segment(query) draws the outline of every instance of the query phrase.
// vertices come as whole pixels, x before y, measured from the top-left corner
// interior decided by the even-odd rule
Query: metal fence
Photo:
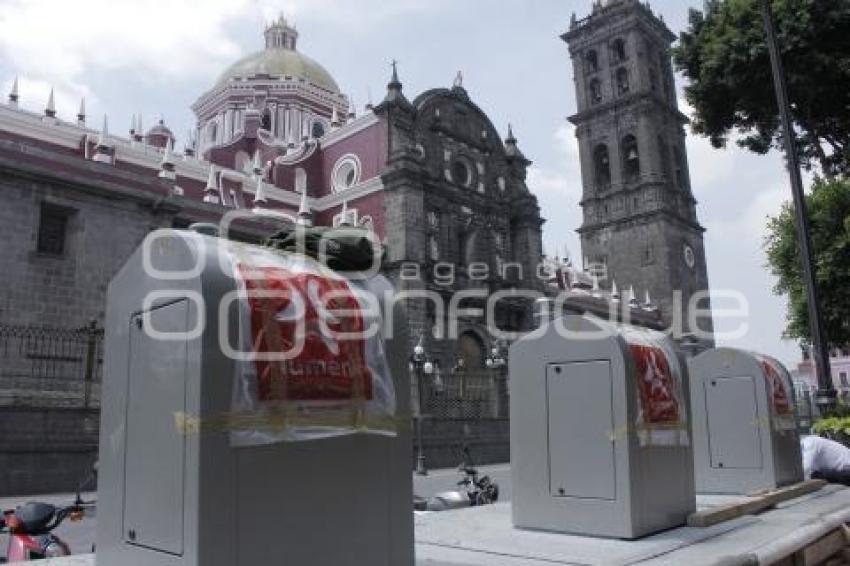
[[[428,417],[434,419],[507,419],[509,402],[506,371],[485,370],[478,372],[463,372],[426,380],[423,413]]]
[[[103,331],[94,321],[84,328],[69,329],[6,325],[0,324],[0,406],[40,407],[97,408],[100,404],[100,386],[102,371],[103,343]]]

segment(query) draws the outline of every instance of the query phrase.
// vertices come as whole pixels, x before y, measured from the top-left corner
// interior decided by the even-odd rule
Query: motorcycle
[[[496,502],[499,496],[499,487],[487,474],[480,477],[477,469],[467,463],[469,459],[465,458],[463,463],[457,468],[463,475],[462,479],[456,483],[459,489],[442,492],[428,498],[414,496],[414,510],[425,511],[441,511],[488,504]]]
[[[81,495],[82,488],[96,476],[96,463],[92,472],[78,488],[74,502],[71,506],[60,507],[41,502],[29,502],[12,510],[3,511],[0,517],[0,533],[7,533],[9,538],[5,558],[0,558],[0,563],[11,563],[50,558],[70,556],[71,552],[69,545],[51,532],[67,519],[73,522],[81,521],[90,509],[94,509],[94,503],[83,501]]]
[[[71,553],[69,545],[51,532],[66,519],[77,521],[82,520],[85,513],[84,509],[76,504],[66,507],[57,507],[51,504],[36,502],[29,502],[13,510],[5,511],[0,519],[0,532],[8,532],[9,538],[5,562],[20,562],[39,559],[69,556]]]

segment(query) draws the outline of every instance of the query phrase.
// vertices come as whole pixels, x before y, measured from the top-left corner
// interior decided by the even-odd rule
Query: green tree
[[[690,9],[688,30],[681,33],[678,45],[673,50],[674,64],[690,82],[685,88],[685,97],[694,110],[691,126],[694,131],[709,138],[714,147],[724,148],[732,131],[737,130],[739,145],[761,154],[781,145],[781,126],[778,118],[769,57],[760,10],[760,0],[707,0],[702,11]],[[809,170],[817,164],[827,176],[850,171],[850,0],[772,0],[778,39],[785,69],[802,164]]]
[[[815,263],[826,338],[831,346],[842,346],[850,343],[850,179],[818,180],[814,184],[811,194],[806,196],[811,235],[812,251]],[[778,215],[769,219],[765,245],[770,271],[779,279],[773,291],[789,297],[785,336],[808,343],[810,339],[806,294],[801,275],[800,258],[795,216],[792,204],[786,203]]]

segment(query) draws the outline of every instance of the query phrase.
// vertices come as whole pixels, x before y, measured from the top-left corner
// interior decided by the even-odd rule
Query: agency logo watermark
[[[472,262],[464,265],[447,261],[429,262],[428,267],[408,261],[395,265],[398,287],[371,285],[381,273],[383,248],[375,232],[346,226],[323,232],[294,229],[288,236],[288,253],[233,241],[225,237],[211,238],[193,231],[162,229],[149,233],[142,245],[142,265],[147,277],[162,284],[144,300],[145,331],[156,340],[195,340],[211,329],[217,334],[221,351],[233,360],[287,361],[297,359],[311,343],[323,345],[331,354],[347,342],[393,337],[398,322],[393,319],[397,305],[417,304],[430,313],[431,334],[437,339],[458,339],[465,321],[473,320],[488,331],[493,340],[509,342],[528,334],[542,331],[540,327],[520,331],[499,327],[499,312],[518,303],[526,304],[536,321],[550,325],[566,340],[593,340],[602,333],[571,328],[561,314],[575,310],[576,300],[597,304],[597,315],[625,324],[645,324],[647,310],[606,293],[572,288],[568,277],[578,275],[594,280],[594,287],[607,278],[605,265],[595,265],[582,272],[565,273],[566,266],[544,259],[537,264]],[[675,339],[687,337],[701,341],[740,339],[748,334],[750,310],[746,296],[736,290],[718,289],[687,294],[677,290],[669,297],[655,297],[668,326],[662,331]],[[193,319],[187,332],[159,332],[149,313],[158,306],[179,298],[189,299]],[[340,238],[364,238],[372,251],[367,267],[342,274],[326,267],[340,258]],[[204,275],[231,279],[230,289],[215,295],[198,293],[198,279]],[[258,221],[254,212],[230,211],[219,225],[219,236],[226,236],[236,220]],[[234,325],[277,337],[262,348],[244,332],[232,332]],[[297,219],[285,213],[263,210],[262,214],[291,228]],[[511,279],[511,288],[492,291],[483,283],[494,277]]]

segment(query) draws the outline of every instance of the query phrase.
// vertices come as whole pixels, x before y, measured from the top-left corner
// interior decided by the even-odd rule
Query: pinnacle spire
[[[46,117],[54,118],[56,115],[55,102],[54,89],[55,88],[51,87],[46,107],[44,112]]]
[[[372,110],[374,106],[373,107],[371,88],[367,88],[367,100],[366,104],[364,108],[367,112],[368,111]]]
[[[19,79],[16,75],[11,90],[8,96],[9,104],[13,107],[17,107],[18,103],[19,95]]]
[[[108,118],[106,114],[104,114],[103,125],[98,138],[97,147],[108,147],[108,135],[109,137],[108,128]]]
[[[256,180],[256,184],[257,184],[253,200],[254,208],[260,208],[266,204],[267,204],[267,200],[265,194],[264,182],[262,178],[258,176]]]
[[[634,308],[639,307],[639,303],[636,296],[633,285],[629,287],[628,294],[628,306]]]
[[[615,280],[612,279],[611,292],[610,294],[612,301],[619,301],[620,297],[620,296],[617,285]]]
[[[648,289],[647,289],[645,293],[645,299],[643,307],[646,310],[653,310],[654,306],[651,300],[650,293]]]
[[[341,216],[340,221],[340,226],[352,226],[348,221],[348,211],[347,200],[343,200],[340,215]]]
[[[160,171],[157,177],[175,180],[176,179],[175,166],[171,153],[171,143],[167,143],[163,148],[163,153],[160,165]]]
[[[306,187],[301,194],[301,200],[297,217],[296,224],[307,227],[312,227],[313,223],[313,215],[310,209]]]
[[[216,171],[215,167],[210,165],[208,180],[204,192],[203,202],[213,204],[221,204],[221,195],[216,180]]]
[[[341,124],[337,107],[334,105],[332,109],[332,113],[331,120],[330,124],[332,129],[335,128],[340,128]]]
[[[185,157],[193,157],[195,154],[196,144],[194,131],[188,129],[186,140],[184,144],[184,153]]]
[[[77,118],[78,125],[83,126],[85,125],[86,120],[85,97],[81,97],[80,106],[78,111]]]
[[[391,63],[392,69],[392,74],[390,82],[388,84],[388,88],[394,88],[400,90],[402,89],[402,84],[399,79],[397,69],[397,60],[393,59]]]
[[[95,153],[91,160],[102,163],[112,163],[114,158],[110,154],[110,146],[108,142],[108,119],[106,114],[104,114],[103,125],[98,137],[95,147]]]
[[[510,159],[514,159],[525,165],[529,165],[531,162],[526,158],[517,145],[517,140],[514,135],[511,124],[509,122],[507,136],[505,139],[505,154]]]
[[[390,106],[398,106],[407,111],[413,111],[412,106],[402,92],[402,84],[398,78],[397,60],[392,60],[392,73],[391,78],[387,86],[387,92],[385,98],[377,109],[381,110]]]
[[[252,168],[254,175],[261,175],[263,168],[262,161],[260,155],[259,149],[256,149],[253,157]]]
[[[265,194],[265,185],[262,174],[262,167],[258,170],[256,166],[258,159],[258,152],[255,153],[254,176],[256,183],[256,187],[253,199],[254,208],[261,208],[268,203]]]

